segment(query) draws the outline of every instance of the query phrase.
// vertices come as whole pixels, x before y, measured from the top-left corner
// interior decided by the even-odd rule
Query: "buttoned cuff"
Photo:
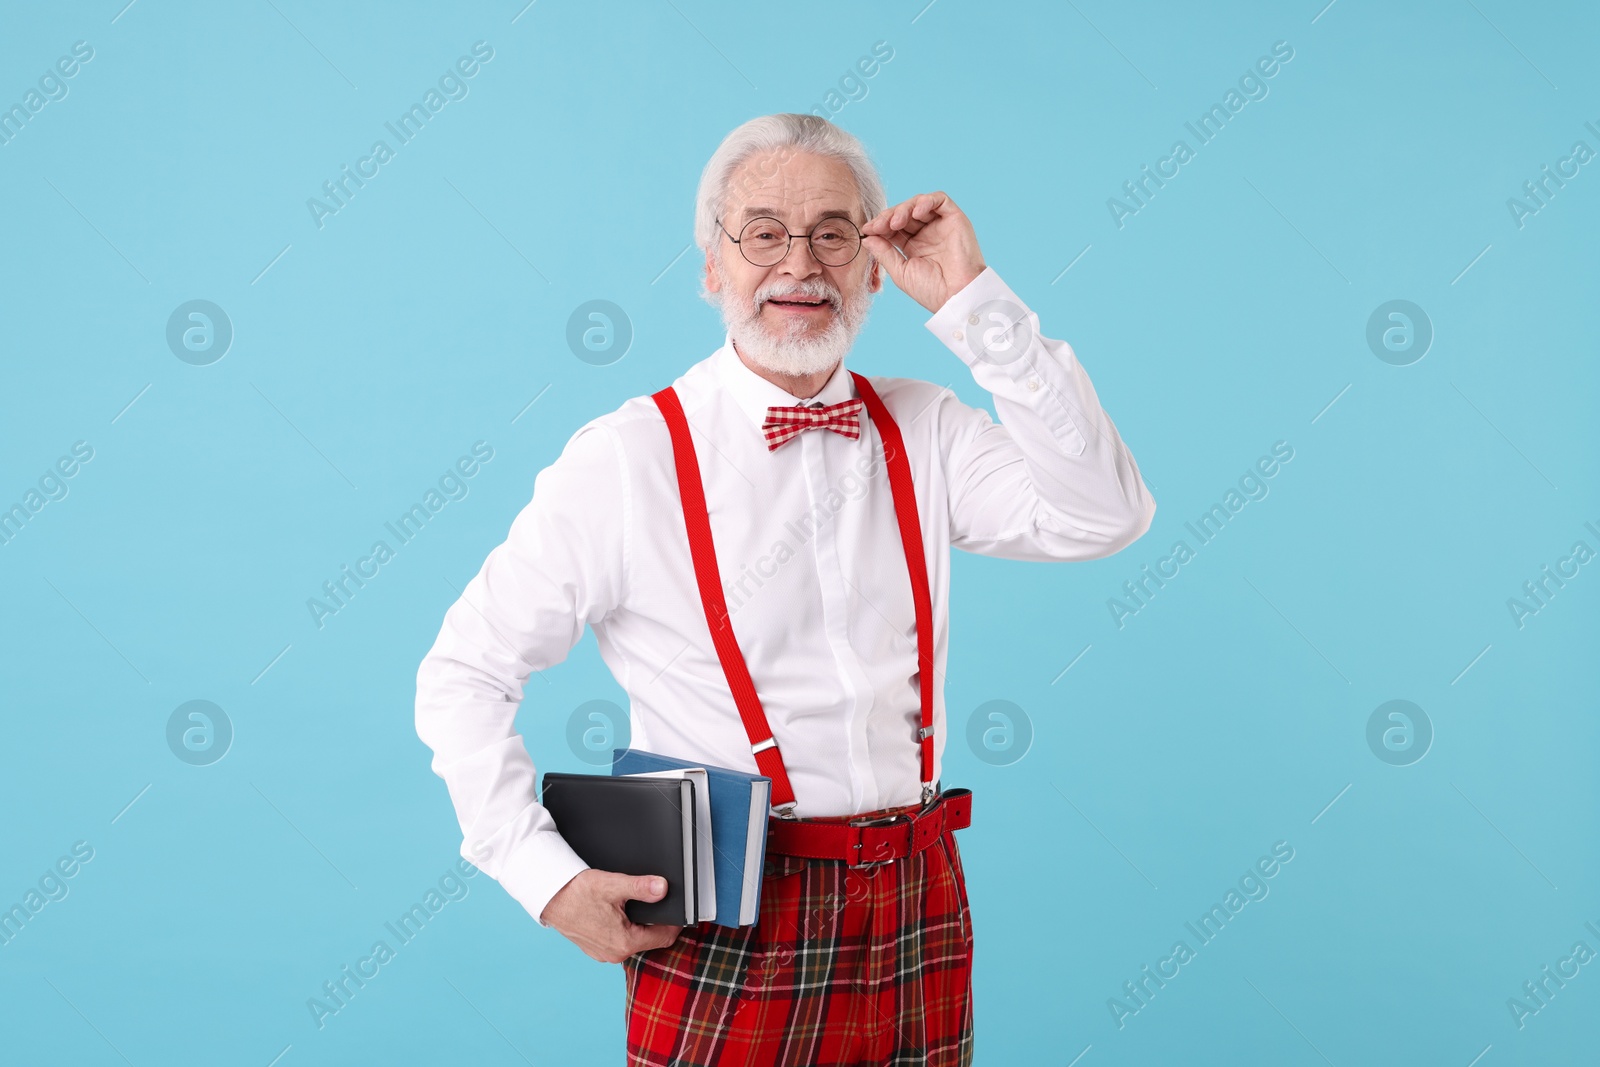
[[[1030,323],[1031,311],[990,266],[955,294],[925,322],[926,328],[973,370],[991,367],[1004,371],[1006,377],[1020,378],[1032,369],[1031,348],[1037,339],[1037,331]]]
[[[558,832],[548,830],[535,832],[507,860],[499,872],[498,881],[542,926],[550,926],[540,918],[546,905],[570,880],[590,866],[580,859]]]

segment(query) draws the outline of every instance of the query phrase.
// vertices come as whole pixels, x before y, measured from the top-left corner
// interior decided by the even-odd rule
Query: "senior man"
[[[536,917],[600,961],[624,963],[629,1064],[969,1064],[972,1056],[971,919],[955,831],[970,822],[970,793],[938,786],[947,725],[943,696],[950,548],[1026,561],[1079,561],[1113,554],[1148,530],[1156,505],[1070,346],[1041,335],[1037,318],[983,260],[971,223],[944,192],[923,193],[888,208],[875,167],[856,138],[815,115],[757,117],[731,132],[706,165],[699,187],[694,233],[704,257],[704,296],[722,311],[726,341],[663,389],[584,423],[535,481],[532,498],[453,607],[418,673],[417,728],[450,792],[470,857]],[[662,881],[587,868],[536,799],[534,766],[513,721],[527,677],[563,660],[587,625],[630,702],[631,743],[640,749],[772,776],[773,800],[759,919],[750,927],[633,925],[622,910],[627,899],[659,900]],[[843,366],[884,275],[932,314],[925,325],[993,396],[1000,422],[927,380],[856,375]]]

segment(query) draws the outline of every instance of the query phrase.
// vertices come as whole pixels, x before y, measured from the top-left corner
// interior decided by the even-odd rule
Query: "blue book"
[[[709,787],[711,832],[714,860],[715,915],[710,921],[729,927],[754,925],[758,916],[770,802],[771,778],[633,749],[614,751],[613,776],[676,770],[704,769]]]

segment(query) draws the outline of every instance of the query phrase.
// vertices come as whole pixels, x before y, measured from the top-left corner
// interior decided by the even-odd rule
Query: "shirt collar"
[[[854,383],[842,360],[828,381],[814,398],[799,398],[757,374],[744,364],[735,350],[730,335],[712,358],[718,381],[758,430],[764,425],[768,406],[795,406],[820,401],[824,406],[855,398]]]

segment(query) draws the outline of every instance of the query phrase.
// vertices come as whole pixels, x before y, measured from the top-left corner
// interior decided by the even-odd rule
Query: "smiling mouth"
[[[797,297],[784,299],[770,298],[767,302],[780,307],[807,310],[819,309],[831,306],[831,302],[824,298]]]

